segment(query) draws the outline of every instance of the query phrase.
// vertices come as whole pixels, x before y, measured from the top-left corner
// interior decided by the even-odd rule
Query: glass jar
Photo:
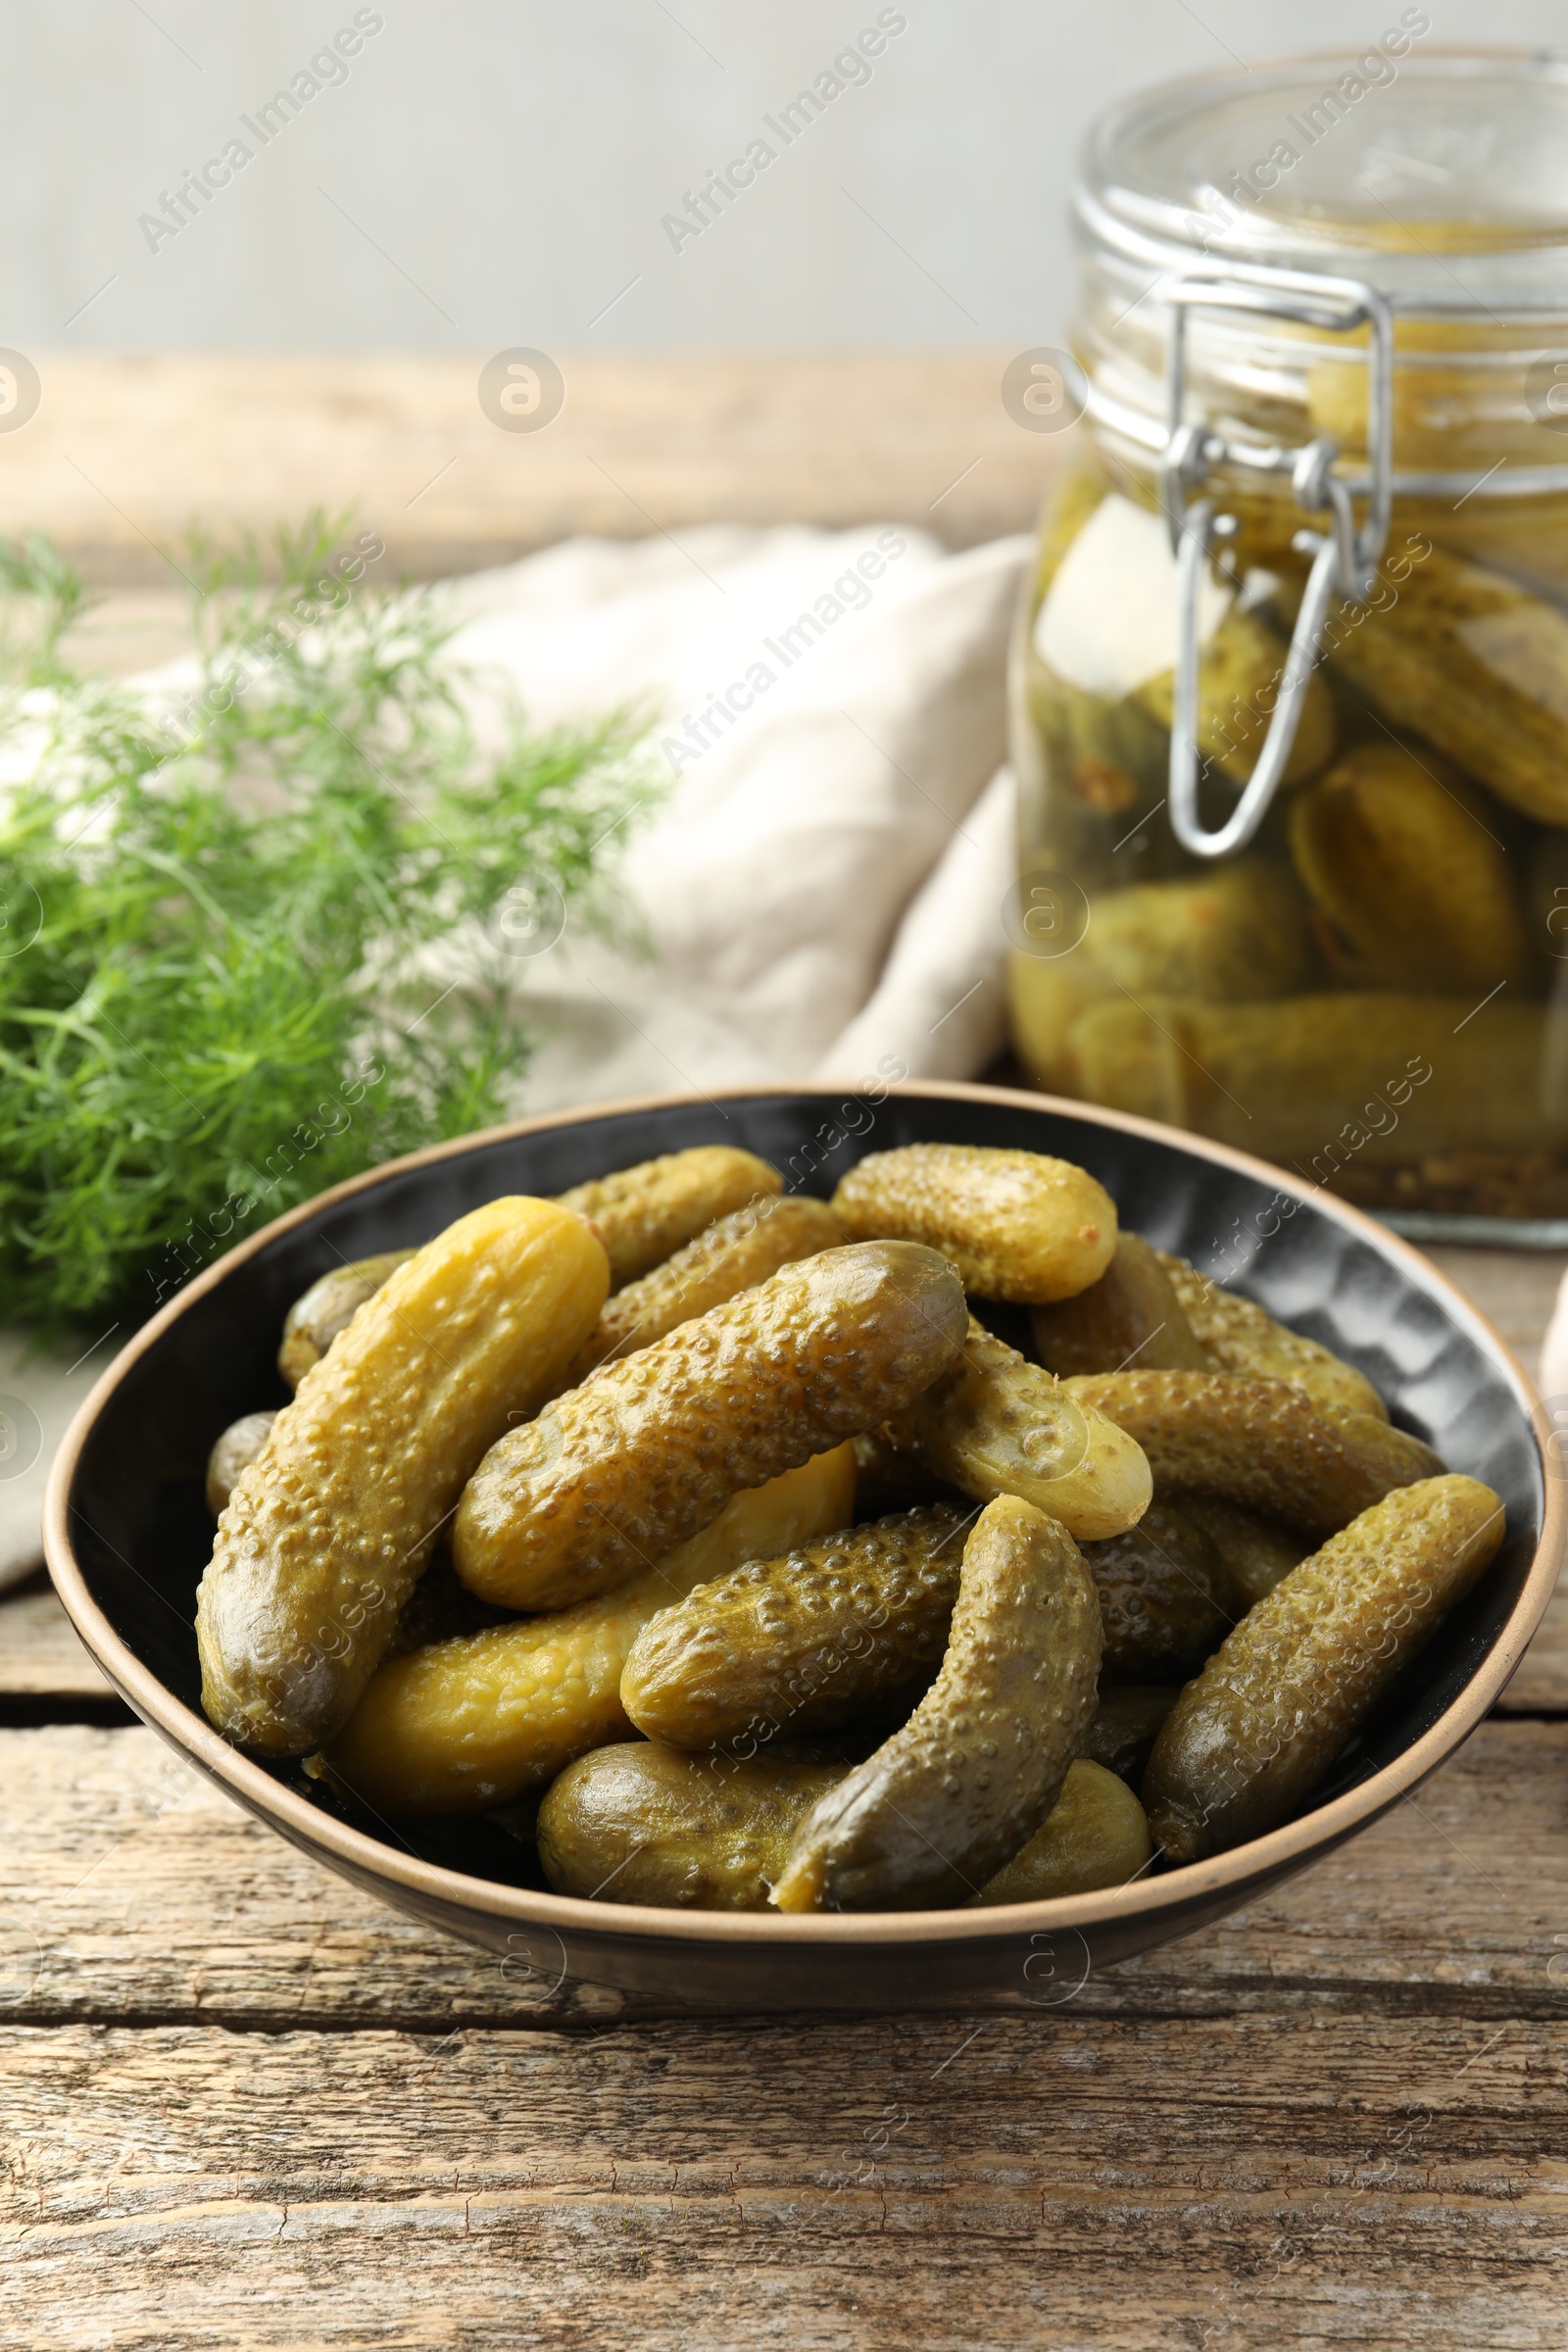
[[[1568,1241],[1568,65],[1535,57],[1427,52],[1425,14],[1410,8],[1369,52],[1164,86],[1111,113],[1092,132],[1075,204],[1082,277],[1073,368],[1085,410],[1077,461],[1050,497],[1015,633],[1010,691],[1020,808],[1020,898],[1009,922],[1013,1031],[1019,1056],[1039,1086],[1198,1131],[1283,1164],[1430,1237]]]

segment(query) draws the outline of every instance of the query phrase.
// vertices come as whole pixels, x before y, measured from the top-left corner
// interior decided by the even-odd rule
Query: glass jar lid
[[[1106,113],[1090,132],[1076,197],[1078,220],[1092,242],[1164,269],[1180,269],[1197,255],[1354,275],[1395,298],[1438,298],[1444,308],[1485,310],[1509,291],[1567,296],[1561,264],[1568,239],[1568,59],[1538,53],[1429,51],[1419,45],[1432,28],[1425,11],[1407,7],[1398,24],[1358,54],[1327,54],[1163,84]]]

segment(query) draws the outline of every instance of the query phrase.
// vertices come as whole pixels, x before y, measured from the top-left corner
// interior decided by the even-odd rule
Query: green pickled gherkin
[[[1292,802],[1287,824],[1295,866],[1312,906],[1316,941],[1330,974],[1350,987],[1423,993],[1474,988],[1478,993],[1523,979],[1527,962],[1524,927],[1506,852],[1492,822],[1435,753],[1420,761],[1391,740],[1357,746]]]
[[[1180,1693],[1176,1684],[1112,1684],[1103,1689],[1084,1740],[1083,1758],[1101,1765],[1136,1788],[1141,1782],[1155,1738]]]
[[[1223,1373],[1128,1372],[1075,1377],[1061,1384],[1064,1392],[1102,1412],[1138,1441],[1161,1493],[1214,1494],[1321,1537],[1337,1531],[1393,1489],[1441,1474],[1443,1462],[1426,1444],[1379,1419],[1312,1400],[1282,1383]]]
[[[1121,1231],[1111,1262],[1100,1280],[1071,1298],[1031,1309],[1031,1328],[1042,1363],[1059,1375],[1114,1371],[1136,1364],[1143,1369],[1212,1369],[1212,1358],[1196,1335],[1159,1255],[1141,1236]]]
[[[983,1907],[1055,1899],[1130,1883],[1148,1867],[1154,1850],[1149,1824],[1138,1796],[1118,1775],[1086,1758],[1070,1764],[1057,1801],[1034,1837],[970,1900]]]
[[[1306,1540],[1287,1528],[1233,1503],[1210,1495],[1187,1494],[1183,1500],[1183,1511],[1206,1532],[1221,1556],[1229,1585],[1232,1614],[1240,1618],[1307,1556],[1310,1546]]]
[[[815,1540],[778,1558],[757,1560],[694,1591],[651,1619],[632,1647],[620,1680],[620,1700],[631,1723],[648,1738],[688,1748],[719,1745],[748,1735],[762,1740],[819,1733],[908,1708],[929,1684],[943,1658],[959,1579],[965,1526],[972,1517],[939,1503]]]
[[[1260,1305],[1199,1272],[1188,1260],[1168,1251],[1155,1253],[1184,1315],[1214,1369],[1283,1381],[1316,1401],[1386,1420],[1388,1408],[1365,1376],[1322,1346],[1281,1324]]]
[[[1102,1673],[1131,1681],[1178,1677],[1198,1666],[1231,1625],[1228,1583],[1220,1554],[1209,1536],[1185,1511],[1166,1501],[1154,1501],[1137,1527],[1115,1538],[1083,1544],[1083,1556],[1094,1580],[1102,1623]]]
[[[852,1239],[900,1239],[937,1248],[956,1264],[967,1290],[983,1297],[1025,1303],[1069,1298],[1099,1279],[1110,1261],[1118,1232],[1115,1205],[1095,1177],[1071,1162],[1029,1152],[946,1144],[919,1144],[868,1155],[844,1176],[832,1205]]]
[[[555,1892],[625,1904],[723,1910],[762,1910],[785,1867],[792,1839],[819,1798],[847,1776],[848,1763],[817,1745],[785,1746],[751,1759],[698,1755],[648,1740],[601,1746],[566,1768],[552,1784],[539,1808],[535,1833],[540,1862]]]
[[[1364,1512],[1260,1599],[1183,1692],[1156,1739],[1142,1788],[1154,1839],[1173,1863],[1191,1862],[1263,1835],[1287,1819],[1309,1797],[1381,1694],[1494,1557],[1503,1536],[1503,1507],[1493,1490],[1466,1476],[1446,1475],[1402,1488]]]
[[[897,1412],[942,1373],[961,1348],[967,1323],[961,1283],[945,1257],[914,1243],[879,1241],[831,1250],[783,1268],[768,1281],[678,1327],[654,1345],[602,1368],[494,1445],[463,1492],[453,1528],[453,1562],[469,1590],[504,1606],[529,1610],[566,1606],[624,1582],[712,1520],[731,1495],[767,1480]]]
[[[1013,1496],[988,1504],[967,1538],[946,1655],[937,1678],[906,1725],[817,1803],[799,1830],[773,1899],[784,1910],[916,1908],[956,1903],[980,1889],[1033,1834],[1053,1808],[1093,1715],[1101,1653],[1100,1614],[1090,1574],[1064,1527]]]

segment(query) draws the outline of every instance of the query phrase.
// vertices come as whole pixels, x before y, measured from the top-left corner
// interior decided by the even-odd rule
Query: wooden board
[[[497,1960],[388,1911],[248,1819],[146,1732],[66,1720],[8,1730],[2,1705],[80,1710],[104,1688],[50,1596],[35,1588],[0,1601],[0,2352],[47,2343],[136,2352],[539,2344],[605,2352],[725,2352],[756,2339],[799,2352],[1084,2346],[1098,2352],[1313,2352],[1397,2344],[1425,2352],[1559,2352],[1568,2207],[1568,1646],[1552,1621],[1509,1694],[1548,1720],[1493,1719],[1429,1786],[1342,1852],[1214,1929],[1090,1980],[1071,2001],[1034,2017],[667,2022],[597,1986],[511,1981]],[[1442,1251],[1532,1366],[1561,1261]]]
[[[542,432],[502,431],[480,408],[477,383],[489,352],[300,355],[255,352],[37,354],[43,401],[26,427],[0,437],[0,535],[45,530],[96,581],[166,586],[192,517],[214,536],[300,520],[311,507],[355,511],[387,541],[387,568],[420,578],[476,568],[585,531],[622,539],[709,523],[906,521],[961,547],[1030,526],[1064,438],[1023,430],[1002,407],[1000,385],[1010,348],[875,353],[560,353],[566,405]]]
[[[13,1845],[0,2045],[10,2176],[0,2198],[0,2344],[550,2345],[730,2347],[759,2330],[785,2346],[1270,2346],[1559,2347],[1561,2262],[1568,2249],[1568,1725],[1493,1724],[1415,1800],[1343,1853],[1222,1927],[1106,1976],[1041,2018],[639,2024],[579,2007],[573,2033],[541,2022],[489,1960],[388,1915],[180,1773],[149,1734],[70,1728],[0,1735]]]

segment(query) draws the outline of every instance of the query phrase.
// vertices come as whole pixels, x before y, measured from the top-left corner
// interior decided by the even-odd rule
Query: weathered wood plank
[[[387,541],[386,570],[426,577],[474,569],[581,532],[625,539],[701,523],[809,522],[836,528],[870,518],[908,521],[961,547],[1029,526],[1065,438],[1023,431],[1003,409],[999,383],[1012,350],[985,347],[914,352],[557,354],[567,386],[564,410],[541,432],[502,431],[480,408],[477,379],[489,352],[304,355],[256,351],[36,355],[45,397],[34,418],[0,444],[0,535],[45,530],[97,581],[165,586],[192,517],[215,536],[298,520],[310,506],[350,507]]]
[[[193,1776],[150,1733],[60,1726],[0,1734],[0,1785],[8,1789],[0,2017],[42,2024],[82,2020],[228,2023],[238,2027],[402,2025],[426,2029],[626,2015],[617,1994],[569,1984],[554,2003],[526,1973],[401,1918],[304,1858]],[[1339,1854],[1214,1929],[1090,1981],[1073,2006],[1108,2016],[1380,2008],[1391,2015],[1556,2017],[1568,1988],[1568,1724],[1490,1723],[1424,1791]]]
[[[1428,2352],[1561,2346],[1561,2260],[1568,2251],[1568,2024],[1329,2018],[1130,2020],[1056,2013],[1038,2019],[620,2028],[590,2037],[474,2031],[437,2041],[404,2035],[64,2029],[0,2033],[0,2079],[14,2165],[0,2204],[1,2341],[245,2346],[526,2344],[723,2348],[759,2338],[804,2352],[881,2344],[1125,2347],[1408,2345]]]
[[[51,1587],[40,1581],[0,1599],[0,1695],[103,1696],[112,1689],[79,1640]]]

